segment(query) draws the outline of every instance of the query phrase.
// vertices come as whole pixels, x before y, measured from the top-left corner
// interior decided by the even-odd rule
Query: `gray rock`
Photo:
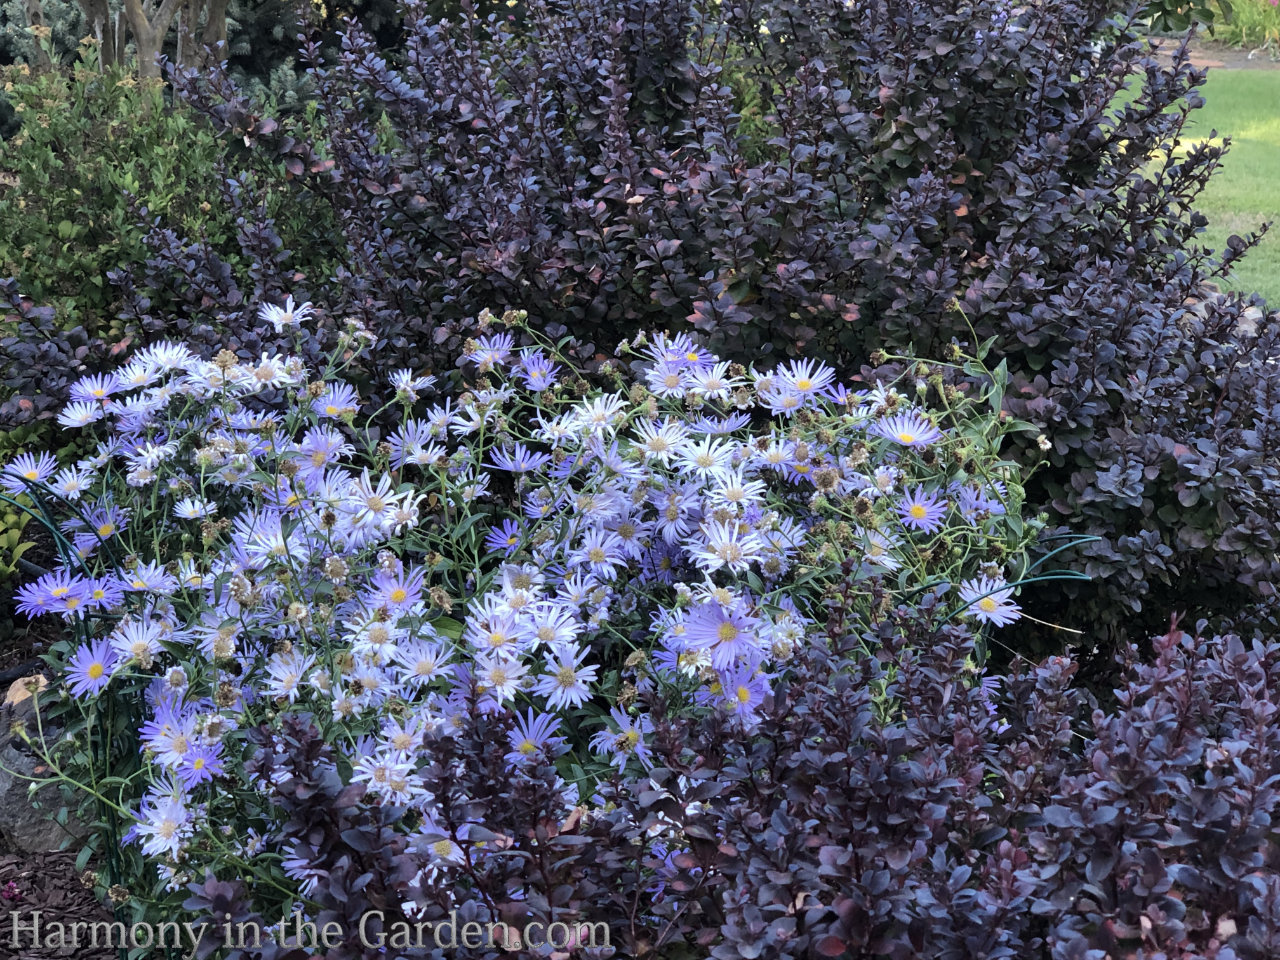
[[[17,853],[43,853],[60,850],[66,838],[82,838],[88,830],[73,817],[68,817],[66,826],[57,822],[58,811],[64,802],[58,786],[50,783],[32,792],[32,778],[48,779],[49,772],[26,742],[13,731],[25,725],[29,737],[36,737],[34,702],[24,684],[25,680],[42,678],[24,678],[13,683],[0,709],[0,813],[0,850]],[[59,736],[45,724],[45,735],[52,742]]]

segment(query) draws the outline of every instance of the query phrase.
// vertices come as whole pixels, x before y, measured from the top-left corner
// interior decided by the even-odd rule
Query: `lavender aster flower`
[[[211,516],[217,512],[216,505],[200,497],[187,497],[178,501],[174,506],[174,516],[180,519],[200,519]]]
[[[522,536],[520,526],[516,520],[508,518],[501,524],[490,529],[485,539],[485,548],[490,551],[499,552],[506,556],[512,555],[519,546]]]
[[[928,533],[932,533],[941,528],[946,512],[946,503],[934,492],[926,492],[918,485],[899,503],[898,512],[905,526]]]
[[[555,385],[558,366],[539,350],[525,353],[520,362],[520,374],[527,389],[535,391],[546,390]]]
[[[937,442],[943,436],[940,430],[922,415],[916,412],[893,415],[878,421],[867,431],[873,435],[885,438],[909,448],[922,448]]]
[[[312,409],[321,417],[336,419],[349,415],[353,415],[359,410],[359,396],[351,385],[339,382],[328,385],[325,391],[312,402]]]
[[[192,833],[192,814],[177,795],[156,797],[150,796],[144,800],[138,816],[140,821],[131,834],[133,838],[142,840],[141,847],[143,854],[150,857],[176,857],[180,852],[185,841]]]
[[[381,570],[376,574],[372,582],[373,592],[369,605],[374,608],[383,607],[395,613],[403,612],[418,603],[422,598],[425,587],[425,570],[421,566],[409,571],[403,570],[394,573]]]
[[[68,663],[67,672],[68,688],[74,697],[97,696],[110,682],[112,672],[118,661],[116,654],[106,640],[98,639],[79,649]]]
[[[720,704],[738,720],[749,726],[756,722],[758,709],[769,692],[768,679],[754,663],[747,663],[721,673],[718,682],[720,690]]]
[[[980,621],[998,626],[1005,626],[1019,619],[1021,615],[1021,607],[1012,600],[1012,588],[1007,587],[1004,579],[984,576],[962,582],[959,587],[959,596],[966,606],[961,615],[974,617]]]
[[[559,720],[550,714],[536,714],[530,708],[524,718],[518,718],[517,724],[508,734],[511,749],[504,758],[513,765],[525,763],[538,754],[553,757],[564,751],[565,738],[555,735],[559,728]]]
[[[393,389],[404,394],[411,400],[417,400],[419,392],[423,392],[433,389],[437,379],[434,375],[415,376],[411,369],[405,368],[394,371],[389,377],[389,381]]]
[[[718,670],[731,669],[741,661],[755,658],[759,656],[758,635],[758,621],[736,609],[725,610],[719,603],[705,603],[691,611],[685,626],[685,641],[690,649],[707,649],[713,667]]]
[[[283,307],[270,304],[264,304],[260,306],[258,315],[260,320],[271,323],[276,334],[282,334],[285,330],[298,328],[302,322],[311,318],[313,311],[312,305],[308,302],[296,306],[293,296],[289,294]]]
[[[492,454],[491,464],[498,469],[516,473],[526,473],[538,470],[551,461],[551,455],[531,451],[523,444],[517,442],[511,452],[494,450]]]
[[[47,452],[42,452],[37,455],[30,453],[20,455],[0,470],[0,485],[11,493],[20,494],[27,492],[28,488],[26,481],[33,483],[43,483],[54,474],[57,468],[57,460]]]
[[[597,753],[611,755],[611,763],[620,773],[624,770],[627,760],[634,756],[647,770],[651,765],[648,748],[643,737],[653,730],[652,722],[644,715],[634,718],[629,717],[619,706],[610,710],[610,715],[618,731],[606,729],[598,732],[591,739],[591,749]]]
[[[616,576],[618,567],[626,566],[626,561],[622,555],[622,541],[615,533],[599,529],[592,529],[584,536],[578,549],[571,553],[568,559],[572,564],[585,566],[592,575],[608,580]]]
[[[210,782],[215,777],[225,772],[219,744],[196,744],[186,755],[176,769],[184,787],[189,790],[203,783]]]
[[[58,423],[67,428],[80,428],[103,418],[104,414],[101,404],[82,401],[69,403],[57,417]]]
[[[582,661],[586,654],[585,650],[572,645],[556,645],[547,661],[546,671],[538,680],[533,691],[547,697],[547,704],[550,709],[581,706],[590,696],[590,684],[596,680],[597,668],[593,665],[583,665]]]
[[[512,335],[508,333],[481,336],[476,342],[476,348],[467,355],[467,359],[477,364],[482,371],[498,368],[505,364],[511,354],[514,342]]]
[[[816,360],[806,359],[791,362],[788,366],[777,371],[783,383],[790,389],[807,398],[811,398],[831,385],[836,377],[834,369]]]
[[[763,545],[754,532],[735,520],[725,523],[705,523],[700,527],[704,542],[689,546],[688,552],[693,561],[703,572],[708,574],[725,567],[735,574],[745,573],[752,562],[759,559],[763,550]]]
[[[121,384],[115,373],[93,375],[83,378],[73,385],[70,390],[70,397],[72,401],[88,402],[100,405],[104,402],[121,388]]]

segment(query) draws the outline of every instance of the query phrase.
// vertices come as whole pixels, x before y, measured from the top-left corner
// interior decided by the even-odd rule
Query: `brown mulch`
[[[1194,65],[1215,70],[1257,69],[1270,70],[1280,69],[1280,59],[1272,58],[1280,55],[1280,51],[1262,49],[1252,50],[1234,47],[1208,39],[1201,39],[1197,37],[1191,42],[1191,61]],[[1170,38],[1160,40],[1162,52],[1166,59],[1178,47],[1179,40]]]
[[[85,887],[75,866],[75,851],[44,854],[0,854],[0,957],[4,960],[66,960],[118,960],[117,951],[104,948],[94,948],[86,944],[59,948],[45,945],[49,940],[47,924],[54,921],[64,923],[110,921],[114,918],[95,898],[93,891]],[[19,948],[12,947],[13,922],[12,913],[18,913],[17,922],[21,925],[29,924],[34,911],[39,911],[41,924],[45,925],[40,946],[33,946],[30,933],[20,935]]]

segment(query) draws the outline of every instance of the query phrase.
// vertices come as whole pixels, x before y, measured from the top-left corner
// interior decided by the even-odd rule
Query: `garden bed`
[[[38,911],[46,922],[53,920],[66,924],[81,922],[111,922],[114,918],[96,899],[90,886],[85,885],[83,872],[76,869],[74,851],[39,854],[0,854],[0,936],[0,957],[27,960],[41,960],[72,957],[76,960],[116,960],[117,952],[106,948],[96,949],[86,945],[59,947],[26,944],[16,953],[11,946],[12,912],[20,913],[19,923],[27,923],[30,915]]]

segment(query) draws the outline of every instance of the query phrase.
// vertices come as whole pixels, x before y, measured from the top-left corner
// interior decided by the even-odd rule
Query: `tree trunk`
[[[123,59],[121,52],[124,42],[118,18],[113,18],[108,6],[108,0],[78,0],[81,9],[98,44],[99,68],[104,71],[114,66]]]
[[[162,74],[157,59],[170,26],[183,0],[161,0],[158,7],[153,6],[153,0],[125,0],[124,11],[136,43],[139,63],[139,75],[143,78],[158,78]]]
[[[113,37],[115,44],[111,62],[112,65],[125,63],[127,58],[128,29],[123,10],[117,12],[114,21]]]
[[[45,37],[44,32],[47,28],[47,21],[43,7],[42,0],[26,0],[25,9],[28,27],[33,28],[34,37],[36,44],[36,66],[38,70],[44,70],[50,68],[52,64],[45,46]]]
[[[205,0],[184,0],[178,11],[176,18],[176,42],[175,63],[180,66],[189,64],[193,59],[203,59],[200,54],[199,21]]]
[[[134,37],[137,52],[139,76],[143,78],[159,78],[161,74],[160,65],[157,59],[161,51],[162,35],[148,24],[139,29],[139,24],[130,19],[130,30]]]
[[[211,55],[216,61],[226,57],[225,47],[227,40],[227,24],[226,13],[228,5],[228,0],[207,0],[206,8],[207,16],[201,41],[204,48],[212,48],[215,52]]]

